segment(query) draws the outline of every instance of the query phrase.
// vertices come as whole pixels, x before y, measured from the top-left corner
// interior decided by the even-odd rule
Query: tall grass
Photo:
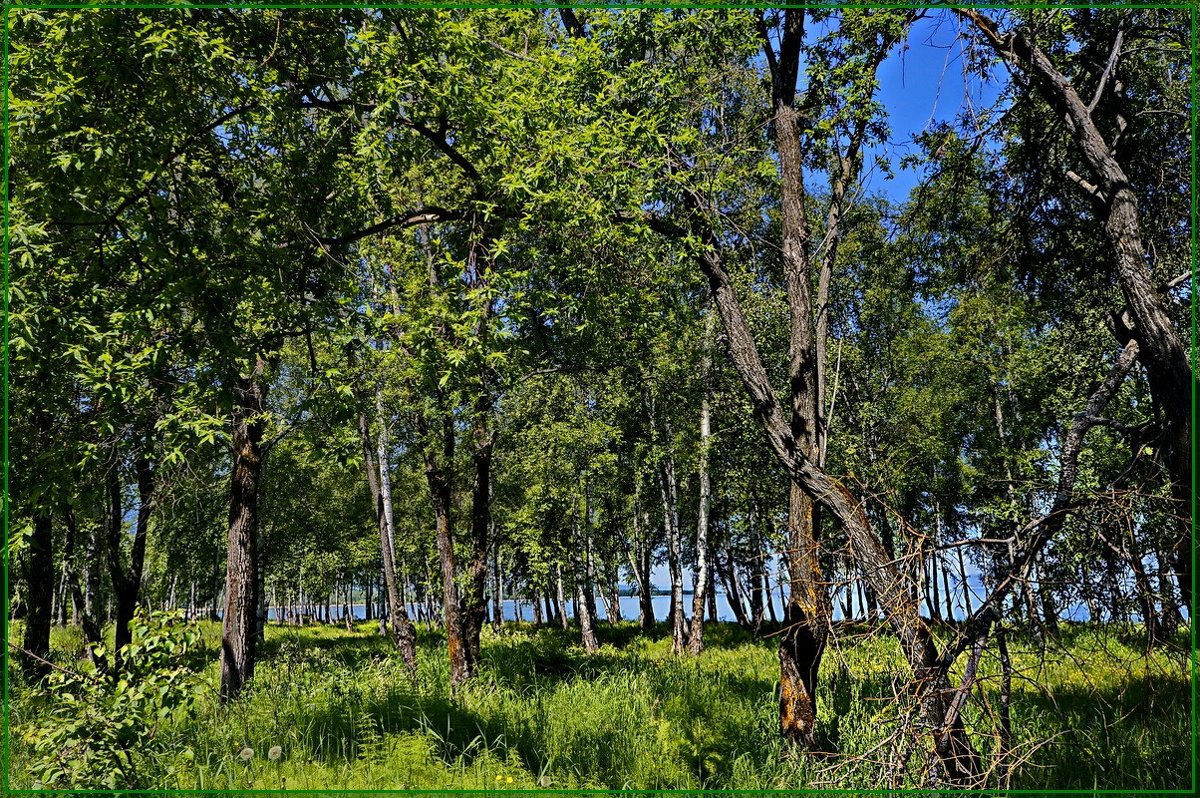
[[[171,729],[174,783],[148,786],[190,789],[536,789],[626,788],[631,789],[791,789],[812,786],[855,788],[886,786],[885,742],[905,720],[895,692],[903,689],[905,672],[898,648],[887,636],[846,636],[827,654],[818,696],[819,746],[836,756],[794,756],[777,737],[777,657],[772,640],[753,640],[734,626],[715,625],[705,631],[708,648],[699,658],[673,656],[665,629],[646,637],[632,625],[601,629],[606,644],[588,656],[569,631],[510,626],[499,636],[486,629],[479,677],[452,692],[444,643],[435,633],[421,635],[418,673],[411,678],[385,639],[367,622],[349,632],[333,627],[269,627],[254,682],[240,699],[223,708],[216,700],[218,626],[203,621],[205,643],[191,662],[212,690],[194,718]],[[1013,640],[1012,747],[1024,761],[1013,775],[1013,788],[1181,788],[1190,781],[1190,681],[1185,658],[1145,652],[1107,630],[1069,629],[1061,646],[1044,655],[1031,641]],[[981,682],[965,718],[985,756],[995,751],[993,711],[999,696],[999,663],[988,653],[980,663]],[[44,697],[24,685],[11,667],[12,787],[27,787],[28,756],[20,741],[20,729],[35,721]],[[53,659],[70,665],[82,646],[73,629],[54,630]]]

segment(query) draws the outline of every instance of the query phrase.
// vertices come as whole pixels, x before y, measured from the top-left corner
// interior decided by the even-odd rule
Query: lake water
[[[502,602],[505,620],[517,620],[519,607],[521,621],[531,622],[535,619],[531,602],[506,599]],[[637,596],[621,596],[619,600],[622,617],[627,620],[637,620],[639,616],[639,600]],[[656,621],[662,621],[667,618],[670,606],[670,595],[654,595],[652,601]],[[734,622],[736,618],[724,593],[718,592],[716,596],[718,620]],[[962,597],[960,581],[952,580],[952,589],[956,595],[954,618],[961,620],[966,617],[966,607]],[[1063,614],[1064,619],[1080,621],[1088,620],[1088,611],[1085,605],[1076,605],[1069,608]],[[973,574],[969,580],[974,607],[978,606],[985,590]],[[842,603],[846,593],[843,588],[834,596],[833,620],[843,620]],[[865,617],[856,594],[850,600],[852,617],[860,618]],[[777,586],[771,593],[777,617],[782,617],[782,602]],[[599,620],[607,620],[604,601],[597,595],[596,604]],[[355,618],[361,621],[365,616],[365,607],[361,604],[355,604],[352,610]],[[691,617],[692,593],[684,593],[685,614]],[[340,617],[341,605],[332,605],[334,617]],[[411,617],[417,617],[417,608],[411,604],[408,609]],[[276,613],[273,607],[269,612],[269,617],[275,621]],[[568,599],[568,612],[573,615],[573,603]],[[764,618],[769,619],[771,614],[764,608]],[[923,614],[928,615],[928,609],[923,606]],[[491,606],[490,600],[487,607],[490,614]]]
[[[533,605],[528,601],[517,602],[513,599],[504,599],[504,620],[516,620],[519,606],[522,622],[533,622]],[[954,593],[954,618],[960,620],[967,616],[961,581],[952,577],[950,588]],[[638,600],[636,595],[622,595],[620,599],[620,613],[625,620],[638,620]],[[665,620],[671,609],[671,595],[656,595],[652,598],[655,620]],[[716,617],[720,620],[737,620],[724,593],[718,592],[716,596]],[[972,597],[972,607],[978,607],[984,595],[983,584],[978,575],[972,574],[967,581]],[[1087,605],[1077,604],[1060,610],[1063,620],[1088,620]],[[833,620],[845,619],[841,606],[846,596],[846,589],[842,587],[833,597]],[[850,599],[852,618],[864,618],[863,608],[859,606],[858,595],[854,593]],[[770,595],[775,608],[775,617],[783,617],[779,588],[775,587]],[[597,594],[596,599],[596,613],[601,621],[607,619],[604,602]],[[355,619],[366,618],[365,605],[356,604],[353,609]],[[690,617],[692,593],[684,593],[684,613]],[[335,618],[341,618],[341,605],[331,607]],[[419,616],[414,605],[408,605],[409,617]],[[568,599],[568,614],[574,614],[574,605]],[[277,619],[273,606],[268,614],[271,620]],[[929,617],[929,608],[922,605],[922,615]],[[770,612],[763,607],[763,618],[770,619]],[[487,602],[488,613],[491,613],[491,601]]]

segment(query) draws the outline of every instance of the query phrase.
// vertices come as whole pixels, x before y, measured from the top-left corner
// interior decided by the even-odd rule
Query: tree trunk
[[[700,260],[726,329],[729,352],[773,453],[806,494],[817,499],[846,530],[850,551],[870,581],[906,656],[921,694],[921,706],[927,722],[936,730],[936,747],[947,778],[954,783],[974,783],[980,772],[979,758],[970,745],[960,718],[944,729],[948,707],[944,698],[949,687],[944,665],[939,658],[928,629],[909,596],[909,581],[897,570],[871,526],[858,500],[844,487],[820,469],[804,453],[785,418],[734,292],[732,282],[720,259],[718,245],[710,230],[702,231],[707,247]]]
[[[121,649],[132,641],[129,625],[133,618],[141,587],[147,534],[154,488],[153,472],[149,461],[145,454],[140,454],[135,462],[139,495],[139,503],[129,565],[127,569],[121,564],[121,543],[123,536],[123,515],[119,477],[115,465],[109,472],[110,507],[109,530],[109,566],[116,606],[116,620],[114,654],[114,663],[117,671],[122,670]]]
[[[482,378],[472,417],[472,435],[473,439],[472,462],[473,471],[471,525],[470,535],[471,553],[466,569],[467,585],[462,597],[462,618],[465,650],[471,674],[476,670],[480,657],[481,631],[487,615],[486,589],[491,526],[491,473],[495,436],[487,424],[493,411],[492,398]]]
[[[90,524],[84,569],[84,615],[98,621],[102,614],[100,590],[100,576],[103,565],[100,555],[101,539],[103,532],[103,525]]]
[[[39,509],[35,513],[33,521],[33,533],[29,538],[28,547],[29,551],[26,584],[27,588],[26,601],[27,610],[22,647],[30,656],[24,657],[24,670],[30,679],[39,679],[49,673],[49,666],[41,661],[49,659],[52,593],[54,580],[53,553],[53,534],[51,517],[48,511]]]
[[[372,580],[368,578],[364,580],[364,620],[369,621],[374,620],[373,593],[372,588]],[[369,467],[368,474],[374,475],[375,471],[374,467]],[[377,514],[378,519],[378,503],[376,500]],[[381,541],[381,551],[382,549],[382,539]],[[382,529],[381,531],[381,539],[382,537]]]
[[[749,535],[754,554],[751,564],[749,598],[750,611],[753,629],[757,632],[761,628],[764,618],[764,588],[769,589],[767,578],[766,554],[763,542],[756,530],[757,510],[755,495],[752,490],[749,495],[749,505],[747,514]],[[733,562],[731,556],[730,565],[732,573]],[[770,595],[766,595],[767,603]]]
[[[790,578],[789,599],[784,606],[784,630],[780,640],[779,655],[781,668],[780,699],[780,727],[783,738],[809,749],[815,741],[816,719],[816,683],[832,617],[832,604],[821,574],[817,538],[816,505],[795,481],[790,488],[787,562]]]
[[[608,618],[610,624],[615,625],[623,622],[623,615],[620,603],[620,593],[619,572],[616,567],[612,567],[607,573],[606,578],[608,582],[611,607],[609,611]]]
[[[1169,639],[1175,635],[1183,622],[1179,606],[1175,598],[1174,590],[1169,571],[1169,560],[1163,552],[1155,550],[1155,559],[1157,563],[1156,576],[1161,606],[1161,614],[1164,638]]]
[[[581,639],[585,649],[589,654],[597,651],[599,647],[594,628],[594,616],[591,605],[585,594],[588,589],[585,576],[577,554],[570,554],[572,570],[576,589],[575,607],[581,630]]]
[[[253,375],[239,378],[234,389],[233,436],[233,454],[224,611],[222,621],[222,632],[220,698],[223,703],[236,698],[253,676],[256,650],[255,623],[258,602],[256,592],[258,504],[262,465],[261,443],[264,429],[263,418],[267,388],[262,382],[265,363],[258,357]]]
[[[569,624],[567,614],[561,565],[555,564],[556,576],[555,584],[556,592],[555,596],[556,602],[556,615],[559,623],[564,631],[569,629]]]
[[[585,475],[584,479],[583,538],[583,558],[584,593],[587,610],[594,626],[598,617],[595,598],[596,588],[595,568],[593,554],[593,533],[591,503],[590,482]]]
[[[644,631],[651,631],[655,624],[651,578],[652,574],[652,547],[648,537],[650,529],[648,519],[641,509],[639,497],[635,495],[633,515],[634,529],[634,546],[631,555],[631,565],[638,588],[639,602],[639,626]]]
[[[501,631],[503,624],[503,580],[499,552],[499,541],[493,539],[492,548],[492,627],[497,633]],[[517,621],[521,620],[518,614]],[[537,603],[535,598],[535,608]]]
[[[455,578],[456,569],[452,525],[452,489],[450,478],[454,452],[455,434],[453,416],[443,411],[439,420],[439,442],[429,441],[425,447],[425,471],[436,518],[436,536],[443,586],[443,606],[444,624],[447,636],[450,665],[451,684],[455,687],[462,685],[471,675],[471,662],[463,637],[464,633]],[[422,414],[418,414],[418,421],[423,437],[428,437],[431,431]],[[433,450],[440,444],[440,458]]]
[[[64,590],[68,595],[71,602],[71,624],[77,628],[82,628],[84,624],[84,599],[79,580],[79,571],[76,555],[78,532],[72,508],[68,504],[64,512],[64,521],[66,529],[62,569]]]
[[[714,550],[713,563],[716,574],[720,575],[724,583],[726,597],[736,621],[741,627],[755,632],[757,628],[747,615],[734,567],[732,554],[727,551],[723,563],[718,550]]]
[[[778,56],[763,27],[764,47],[768,48],[774,115],[772,125],[780,166],[783,264],[790,319],[789,361],[790,441],[809,461],[819,462],[822,415],[818,393],[818,368],[807,248],[809,232],[806,216],[801,121],[795,102],[807,10],[789,9],[784,15]],[[783,738],[808,748],[815,741],[815,683],[833,610],[820,566],[818,540],[820,522],[816,504],[800,480],[792,478],[789,494],[788,539],[785,557],[791,582],[779,652],[781,667],[780,725]]]
[[[694,571],[692,619],[687,649],[694,655],[698,655],[703,649],[704,606],[708,591],[708,535],[711,488],[707,462],[710,437],[709,374],[711,367],[710,348],[715,342],[715,328],[716,314],[710,311],[706,317],[701,366],[701,400],[700,404],[698,473],[699,495],[695,544],[696,558]]]
[[[1003,789],[1009,788],[1009,768],[1008,755],[1011,748],[1012,737],[1010,709],[1012,689],[1011,689],[1013,669],[1006,641],[1006,631],[1002,624],[997,624],[996,635],[997,645],[1001,668],[1001,681],[998,699],[1000,728],[997,759],[1001,763],[1000,776],[1000,784]]]
[[[396,574],[393,511],[390,490],[390,462],[386,423],[383,412],[381,395],[376,393],[376,412],[380,428],[377,445],[373,448],[366,414],[359,413],[359,428],[369,489],[375,506],[385,590],[387,591],[390,616],[390,627],[393,643],[401,655],[410,674],[416,672],[416,633],[400,595]],[[371,589],[367,587],[365,616],[371,620]]]
[[[673,455],[668,452],[659,464],[659,482],[663,505],[668,547],[668,567],[671,583],[670,621],[672,629],[673,653],[678,654],[684,650],[685,640],[682,587],[681,536],[679,526],[677,488]]]
[[[715,622],[719,620],[719,611],[717,603],[716,578],[715,574],[712,572],[714,567],[712,563],[715,556],[715,550],[710,540],[707,550],[707,560],[709,563],[709,575],[707,581],[706,599],[708,610],[708,620]]]

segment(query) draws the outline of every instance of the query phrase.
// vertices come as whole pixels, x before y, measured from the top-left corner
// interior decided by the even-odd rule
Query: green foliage
[[[48,678],[36,721],[25,733],[24,741],[34,752],[30,770],[34,789],[139,789],[163,787],[178,776],[166,752],[177,751],[176,725],[192,716],[203,685],[183,661],[200,636],[195,624],[184,624],[180,613],[148,613],[139,609],[131,626],[133,640],[118,652],[125,667],[112,675],[94,671],[83,674],[56,668]],[[100,659],[107,657],[104,645],[93,646],[92,657]]]

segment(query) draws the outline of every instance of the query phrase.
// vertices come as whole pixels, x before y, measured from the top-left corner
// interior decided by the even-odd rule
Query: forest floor
[[[600,625],[601,650],[588,656],[578,643],[578,632],[510,624],[499,634],[485,628],[481,673],[452,695],[443,638],[421,627],[418,675],[412,679],[373,622],[360,623],[351,632],[335,626],[269,626],[253,687],[226,708],[215,700],[219,625],[204,621],[200,643],[187,653],[187,665],[208,688],[191,717],[160,729],[156,786],[185,789],[352,789],[457,788],[494,790],[607,788],[690,789],[874,788],[888,785],[890,738],[904,717],[894,697],[906,679],[895,641],[860,624],[842,625],[824,661],[818,697],[819,747],[840,752],[838,756],[789,757],[777,735],[778,660],[773,638],[755,639],[734,624],[707,624],[703,655],[674,657],[665,624],[647,636],[634,624]],[[1012,789],[1180,789],[1191,783],[1191,696],[1186,637],[1147,657],[1135,633],[1071,624],[1051,646],[1013,635],[1012,748],[1022,761],[1012,773]],[[35,752],[25,741],[29,730],[45,720],[48,698],[24,686],[10,659],[10,787],[30,788]],[[981,660],[982,681],[964,714],[984,757],[993,757],[1001,668],[991,645]],[[76,629],[54,629],[52,659],[73,668],[83,645]]]

